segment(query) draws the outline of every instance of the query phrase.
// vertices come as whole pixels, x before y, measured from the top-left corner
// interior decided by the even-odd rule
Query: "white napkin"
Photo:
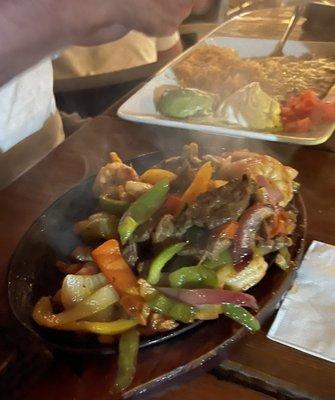
[[[0,87],[0,153],[5,152],[27,137],[41,129],[44,124],[51,114],[55,113],[56,108],[53,91],[53,73],[51,59],[46,59],[14,78],[4,85]]]
[[[286,296],[268,333],[267,337],[275,341],[329,361],[335,362],[335,246],[315,241],[314,241],[309,248],[299,269],[296,280],[292,288]]]

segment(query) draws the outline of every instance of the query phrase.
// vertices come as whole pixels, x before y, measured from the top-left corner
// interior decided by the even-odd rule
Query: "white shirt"
[[[150,37],[136,31],[131,31],[124,37],[116,41],[102,45],[91,47],[85,47],[73,46],[68,48],[63,51],[59,58],[54,61],[54,69],[55,79],[67,79],[77,77],[83,77],[113,72],[155,62],[157,61],[157,53],[172,48],[180,39],[178,32],[170,36],[158,38]]]
[[[53,73],[51,60],[47,59],[11,80],[0,88],[0,154],[10,149],[15,145],[35,132],[39,131],[52,113],[55,113],[56,109],[55,101],[53,91]]]
[[[47,59],[16,77],[0,88],[0,154],[7,151],[27,137],[41,129],[51,114],[56,113],[56,108],[53,91],[53,73],[51,60]],[[64,78],[76,76],[84,76],[105,73],[150,63],[157,61],[157,52],[167,50],[177,43],[179,39],[179,33],[163,38],[151,38],[141,33],[133,31],[118,41],[99,46],[85,48],[81,47],[72,47],[64,51],[61,58],[55,61],[55,78]]]

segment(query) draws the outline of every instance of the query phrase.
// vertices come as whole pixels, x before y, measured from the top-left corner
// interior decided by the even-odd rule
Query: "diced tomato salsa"
[[[314,126],[335,121],[335,102],[329,102],[319,99],[315,92],[309,90],[298,96],[292,96],[282,107],[281,117],[285,132],[305,132],[309,130]]]

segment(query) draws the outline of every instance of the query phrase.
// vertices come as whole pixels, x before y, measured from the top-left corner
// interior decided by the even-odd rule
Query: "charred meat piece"
[[[191,143],[188,145],[184,145],[181,156],[172,157],[164,160],[159,163],[155,167],[169,170],[173,172],[177,172],[179,168],[183,165],[183,161],[187,161],[191,167],[199,167],[203,161],[199,157],[199,151],[197,143]]]
[[[224,237],[220,237],[218,238],[210,240],[206,249],[206,257],[210,260],[214,260],[218,259],[221,253],[226,250],[231,246],[231,240],[228,239]]]
[[[178,231],[184,232],[193,225],[210,229],[213,229],[225,223],[238,219],[249,205],[251,196],[255,191],[255,185],[245,177],[240,180],[233,180],[226,185],[203,194],[199,196],[195,203],[186,208],[180,215],[177,221],[177,227]]]
[[[152,239],[153,243],[158,243],[162,242],[171,237],[175,236],[175,231],[176,233],[174,222],[174,217],[169,214],[165,214],[160,220],[154,230],[152,234]]]
[[[62,273],[65,274],[75,274],[82,268],[82,264],[80,263],[67,263],[63,261],[57,261],[56,264],[57,269]]]
[[[164,160],[154,167],[165,169],[175,173],[178,177],[172,184],[173,188],[177,188],[179,191],[183,191],[189,186],[192,181],[194,177],[196,172],[202,164],[203,162],[199,157],[199,152],[197,143],[190,143],[190,145],[184,145],[182,152],[182,156],[174,157]]]
[[[188,229],[184,236],[184,240],[188,243],[179,254],[185,256],[192,256],[199,260],[202,259],[208,245],[209,231],[205,229],[195,226],[193,226],[189,229]]]
[[[210,161],[212,165],[213,169],[213,178],[216,179],[221,179],[221,178],[222,159],[223,158],[217,155],[212,155],[208,154],[203,156],[203,162],[206,162]]]
[[[193,166],[199,166],[201,163],[202,162],[200,158],[199,157],[199,151],[198,144],[193,142],[188,145],[185,145],[183,148],[181,157],[189,161],[189,163]]]
[[[159,215],[155,215],[150,218],[150,219],[139,226],[135,231],[133,235],[133,241],[136,243],[141,243],[146,241],[149,240],[151,235],[155,228],[157,224],[159,219]]]
[[[146,326],[142,326],[139,328],[142,335],[147,336],[155,335],[156,334],[160,332],[164,332],[169,331],[176,328],[179,324],[174,320],[166,316],[156,313],[151,313],[149,316]]]
[[[139,259],[137,249],[137,244],[133,242],[129,242],[129,244],[123,248],[122,255],[125,260],[129,266],[134,267],[135,267],[138,260]]]
[[[92,248],[88,246],[77,246],[73,251],[71,254],[71,257],[74,261],[81,262],[93,261],[93,259],[91,255]]]
[[[289,247],[292,246],[293,242],[291,238],[287,236],[280,236],[273,239],[270,239],[266,240],[262,238],[257,238],[256,241],[256,246],[262,254],[262,255],[266,255],[272,253],[281,249],[285,247]]]

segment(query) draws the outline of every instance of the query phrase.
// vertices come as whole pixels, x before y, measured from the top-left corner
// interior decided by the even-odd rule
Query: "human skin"
[[[197,0],[194,5],[192,11],[192,15],[196,15],[198,16],[206,14],[209,10],[218,0]]]
[[[191,12],[193,0],[57,0],[0,0],[0,87],[13,77],[52,53],[69,45],[94,45],[108,42],[118,39],[133,29],[152,36],[167,36],[173,34],[178,28],[180,24]]]

